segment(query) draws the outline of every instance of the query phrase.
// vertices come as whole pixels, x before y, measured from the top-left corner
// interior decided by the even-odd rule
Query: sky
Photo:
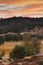
[[[0,0],[0,18],[7,18],[15,16],[18,17],[20,16],[25,17],[43,17],[43,0]]]

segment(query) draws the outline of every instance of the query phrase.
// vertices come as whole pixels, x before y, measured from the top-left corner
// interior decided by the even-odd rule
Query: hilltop
[[[0,22],[0,33],[15,32],[24,32],[32,30],[36,27],[43,27],[43,18],[35,18],[23,17],[11,17],[13,18],[9,18],[3,19],[1,17]]]

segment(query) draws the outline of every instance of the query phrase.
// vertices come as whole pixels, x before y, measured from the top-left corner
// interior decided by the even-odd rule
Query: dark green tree
[[[21,41],[22,39],[22,35],[18,33],[17,33],[13,35],[12,36],[12,40],[17,41]]]
[[[26,52],[24,47],[22,46],[16,46],[11,52],[10,54],[10,58],[15,59],[20,59],[25,57],[26,56]]]
[[[3,50],[0,55],[3,57],[5,55],[5,51]]]
[[[12,39],[12,35],[10,34],[6,35],[5,36],[5,41],[11,41]]]

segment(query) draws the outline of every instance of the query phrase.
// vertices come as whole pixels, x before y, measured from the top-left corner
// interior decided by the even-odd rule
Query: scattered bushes
[[[13,35],[12,36],[12,41],[21,41],[22,39],[22,35],[18,33],[17,33]]]
[[[26,34],[24,36],[23,34],[23,39],[24,43],[23,46],[16,46],[12,51],[10,54],[10,57],[14,59],[15,58],[22,58],[26,56],[29,56],[34,55],[38,53],[39,53],[40,49],[40,44],[37,42],[38,40],[31,37],[30,35]]]
[[[5,41],[11,41],[12,39],[12,35],[10,34],[6,35],[5,36]]]
[[[22,36],[19,34],[18,33],[14,34],[13,35],[11,34],[5,35],[5,41],[21,41],[22,40]]]
[[[2,57],[5,55],[5,51],[3,50],[0,54]]]
[[[0,45],[4,43],[4,41],[21,41],[22,39],[22,35],[18,33],[15,34],[11,35],[13,34],[8,34],[4,36],[0,36]]]
[[[38,38],[39,37],[30,37],[32,36],[28,34],[24,34],[23,36],[24,44],[27,49],[28,55],[34,54],[36,54],[40,52],[40,42]],[[29,53],[30,53],[31,54],[29,54]]]
[[[19,41],[23,40],[24,42],[23,46],[17,46],[11,51],[10,56],[10,57],[14,59],[17,58],[24,58],[26,56],[35,55],[33,54],[39,53],[40,47],[40,43],[36,42],[39,40],[35,38],[35,39],[30,36],[29,34],[25,34],[22,36],[21,34],[17,33],[16,34],[12,34],[14,35],[10,34],[4,36],[0,36],[0,46],[3,42],[4,44],[4,41]]]

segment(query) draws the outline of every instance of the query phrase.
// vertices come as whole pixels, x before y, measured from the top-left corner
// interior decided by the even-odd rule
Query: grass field
[[[9,42],[6,42],[2,45],[0,45],[0,52],[5,51],[5,55],[8,56],[9,54],[16,45],[22,45],[23,43],[23,41],[15,42],[11,42],[13,41]],[[43,53],[43,39],[41,42],[41,47],[40,52]]]

